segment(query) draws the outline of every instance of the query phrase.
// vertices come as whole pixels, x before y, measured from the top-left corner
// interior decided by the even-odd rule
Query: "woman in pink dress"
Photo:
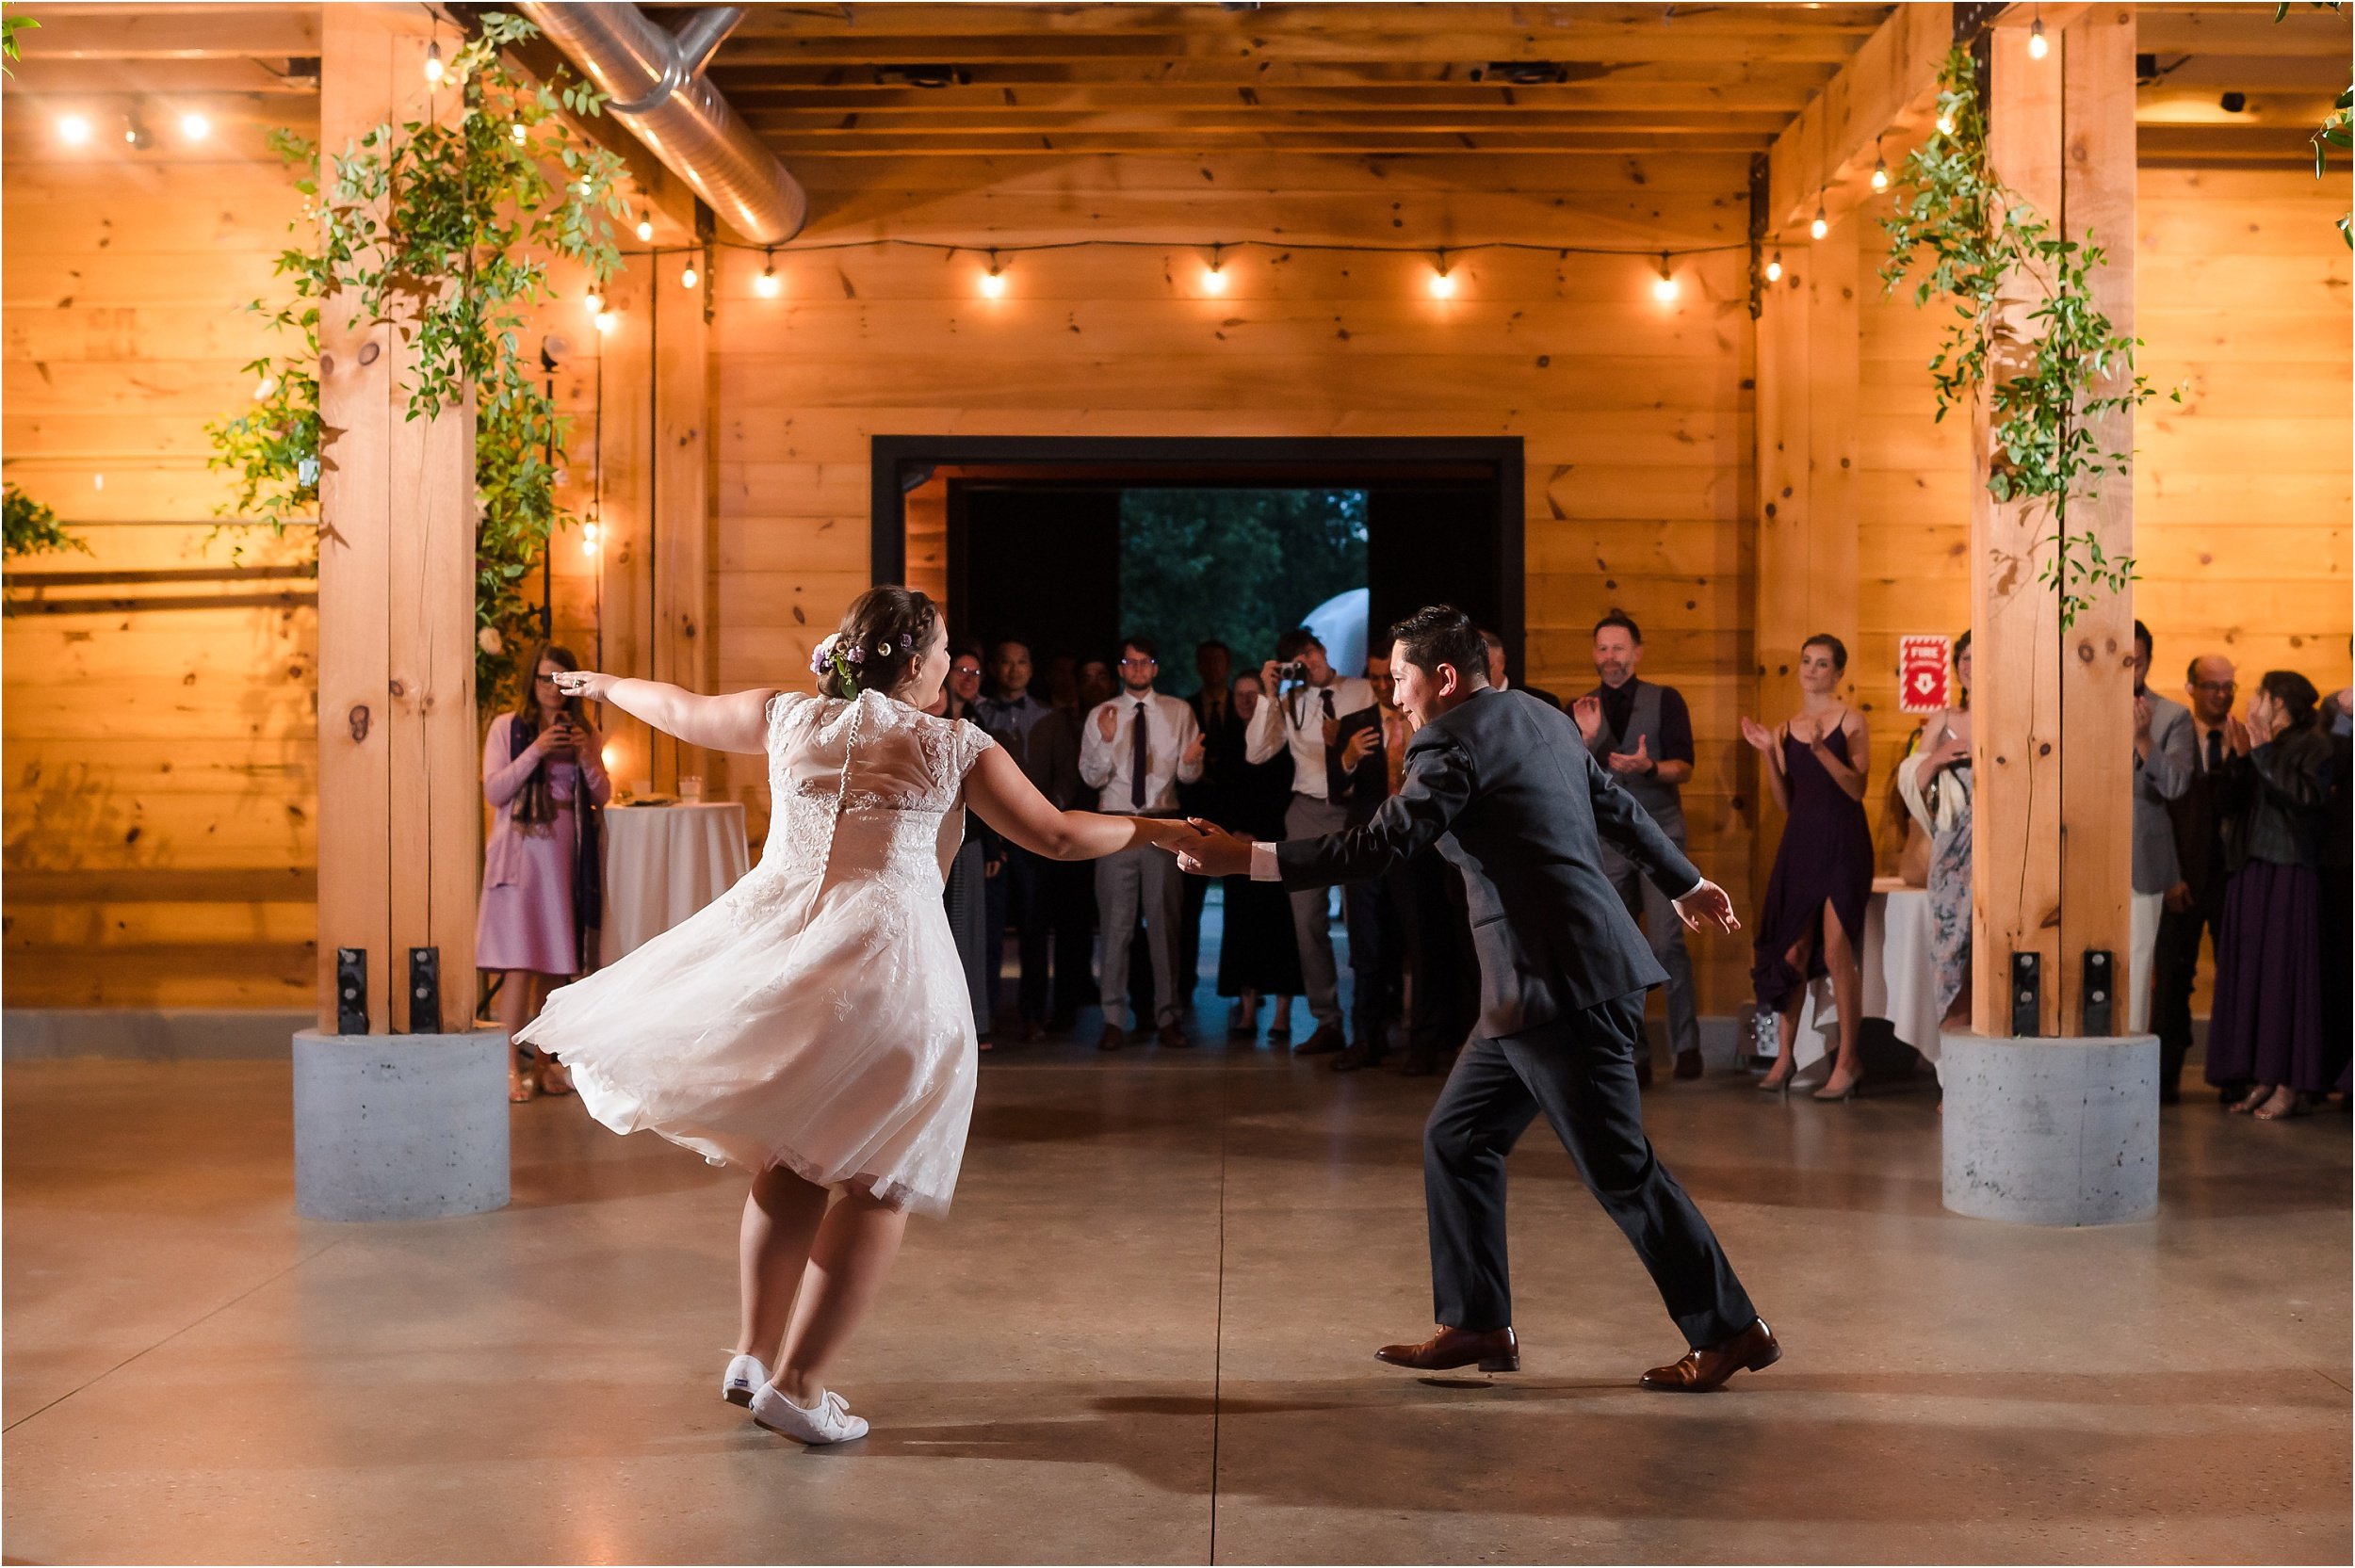
[[[576,655],[560,645],[542,644],[528,668],[533,672],[513,709],[494,719],[485,741],[482,781],[493,816],[487,846],[474,961],[479,968],[504,972],[496,1001],[500,1025],[512,1041],[538,1012],[557,982],[579,972],[582,932],[598,925],[602,864],[595,813],[612,791],[601,759],[603,740],[586,719],[581,700],[558,691],[555,676],[579,668]],[[570,1093],[570,1079],[560,1063],[539,1056],[536,1073],[511,1059],[510,1100],[528,1101],[535,1092]]]

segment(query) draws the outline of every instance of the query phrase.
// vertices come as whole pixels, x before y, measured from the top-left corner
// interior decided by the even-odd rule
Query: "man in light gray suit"
[[[2167,894],[2182,880],[2168,803],[2183,797],[2200,768],[2190,714],[2184,706],[2146,688],[2153,643],[2148,629],[2138,619],[2134,624],[2135,714],[2129,1032],[2139,1034],[2148,1030],[2152,1010],[2153,959]],[[2162,1072],[2162,1099],[2171,1100],[2177,1090],[2176,1072]]]

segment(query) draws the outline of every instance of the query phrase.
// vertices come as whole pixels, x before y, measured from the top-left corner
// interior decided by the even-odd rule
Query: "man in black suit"
[[[1379,1360],[1416,1368],[1519,1369],[1506,1272],[1504,1157],[1541,1110],[1574,1158],[1583,1179],[1635,1248],[1691,1350],[1680,1362],[1645,1372],[1642,1386],[1667,1391],[1713,1390],[1740,1369],[1761,1370],[1782,1354],[1701,1215],[1655,1156],[1643,1132],[1634,1069],[1646,991],[1667,978],[1601,868],[1606,837],[1670,896],[1678,914],[1695,929],[1738,929],[1727,894],[1701,875],[1590,753],[1568,716],[1523,694],[1491,687],[1480,634],[1458,609],[1428,607],[1393,627],[1392,674],[1399,703],[1419,725],[1408,746],[1402,785],[1362,827],[1279,845],[1255,844],[1211,830],[1176,852],[1184,870],[1210,875],[1245,874],[1303,889],[1381,875],[1433,842],[1464,874],[1481,969],[1481,1018],[1424,1129],[1425,1180],[1438,1331],[1425,1343],[1383,1347]]]

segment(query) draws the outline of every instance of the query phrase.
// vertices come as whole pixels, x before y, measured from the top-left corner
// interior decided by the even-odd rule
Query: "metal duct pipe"
[[[723,221],[752,242],[771,246],[792,238],[806,223],[807,194],[700,71],[744,13],[739,7],[719,7],[692,13],[674,34],[651,22],[634,4],[521,0],[518,8],[611,100],[606,109],[637,136],[662,163],[689,183]]]

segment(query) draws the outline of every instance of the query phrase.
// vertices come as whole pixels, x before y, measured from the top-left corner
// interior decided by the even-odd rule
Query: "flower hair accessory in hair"
[[[849,696],[855,697],[862,688],[851,667],[863,665],[867,651],[863,645],[849,643],[838,632],[821,640],[813,651],[810,667],[813,673],[821,675],[831,671]]]

